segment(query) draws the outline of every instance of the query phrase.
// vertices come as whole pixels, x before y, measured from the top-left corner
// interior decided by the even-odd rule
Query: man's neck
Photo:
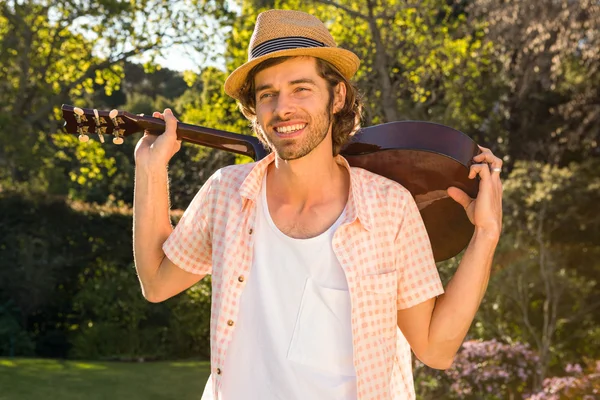
[[[269,192],[273,193],[276,197],[288,204],[296,204],[303,208],[329,201],[338,196],[343,195],[348,192],[349,178],[347,170],[336,162],[330,146],[318,146],[309,154],[299,159],[286,161],[276,157],[274,163],[270,165],[267,174]]]

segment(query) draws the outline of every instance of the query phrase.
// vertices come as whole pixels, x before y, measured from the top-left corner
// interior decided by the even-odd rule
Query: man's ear
[[[344,82],[339,82],[334,89],[333,113],[334,114],[342,110],[345,104],[346,96],[346,90],[347,90],[346,86]]]

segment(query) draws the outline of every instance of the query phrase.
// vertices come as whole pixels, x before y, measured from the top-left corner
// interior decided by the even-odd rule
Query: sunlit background
[[[504,231],[496,254],[489,288],[464,345],[450,370],[435,371],[413,361],[417,399],[600,399],[600,77],[600,6],[597,0],[316,0],[312,1],[228,0],[0,0],[0,399],[199,399],[209,373],[210,278],[164,303],[150,304],[142,297],[132,258],[133,151],[138,135],[128,136],[122,146],[99,142],[95,134],[84,144],[75,135],[63,133],[62,105],[150,114],[170,106],[182,122],[251,135],[249,125],[222,89],[227,74],[246,60],[248,43],[258,12],[272,7],[305,10],[323,19],[340,45],[357,53],[362,63],[355,80],[365,99],[364,126],[405,119],[435,121],[462,131],[504,159]],[[226,152],[185,144],[169,165],[172,216],[175,223],[205,180],[220,167],[250,160]],[[437,264],[445,284],[453,274],[461,257]]]

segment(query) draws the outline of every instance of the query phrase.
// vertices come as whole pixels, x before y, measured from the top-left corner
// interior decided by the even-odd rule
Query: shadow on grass
[[[210,363],[206,361],[171,361],[138,363],[71,361],[48,359],[12,359],[0,358],[0,399],[22,400],[27,399],[108,399],[112,400],[123,399],[200,399],[205,384],[210,372]]]

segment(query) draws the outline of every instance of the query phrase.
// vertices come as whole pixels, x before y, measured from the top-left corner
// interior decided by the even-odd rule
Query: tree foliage
[[[534,159],[539,161],[565,165],[572,161],[579,161],[600,155],[600,94],[597,89],[600,85],[600,7],[595,0],[542,0],[534,2],[523,0],[474,0],[468,9],[472,20],[485,22],[485,41],[493,45],[494,60],[500,73],[494,77],[495,87],[499,88],[493,110],[494,130],[509,140],[509,155],[515,159]]]
[[[92,0],[84,2],[68,0],[55,1],[43,0],[10,1],[0,3],[0,88],[0,130],[4,133],[0,139],[0,183],[7,187],[34,187],[39,190],[60,189],[60,185],[52,186],[53,181],[62,179],[54,156],[63,143],[48,141],[48,135],[59,128],[58,110],[63,102],[83,105],[81,99],[94,91],[95,85],[101,85],[108,96],[118,88],[123,77],[123,61],[143,56],[147,58],[146,69],[157,68],[153,60],[166,49],[177,44],[189,43],[208,56],[215,56],[207,50],[215,45],[214,21],[225,23],[233,16],[223,1],[181,1],[144,0],[125,2],[117,2],[110,0]],[[104,171],[99,165],[93,172],[92,180]],[[213,17],[210,21],[203,17],[207,12]]]
[[[584,393],[597,382],[594,360],[600,359],[599,296],[600,220],[596,205],[600,202],[599,134],[600,130],[600,7],[593,0],[396,0],[392,1],[362,0],[144,1],[22,1],[0,2],[0,314],[0,353],[116,358],[151,358],[209,354],[210,279],[164,304],[150,305],[142,299],[132,265],[130,219],[134,174],[133,153],[136,137],[129,138],[121,148],[92,141],[85,144],[59,132],[61,103],[147,114],[170,106],[181,121],[249,135],[252,129],[222,88],[228,73],[246,61],[248,44],[257,15],[270,7],[309,11],[325,22],[339,45],[357,53],[362,63],[355,79],[366,106],[363,126],[401,119],[433,120],[460,129],[504,158],[504,230],[496,256],[488,290],[462,353],[451,375],[415,368],[423,398],[469,395],[475,398],[502,398],[561,390],[565,396]],[[249,159],[198,146],[184,145],[169,167],[172,207],[184,209],[208,176],[221,166]],[[189,43],[206,61],[200,73],[160,70],[154,58],[177,43]],[[461,256],[438,265],[444,281],[451,279]],[[565,371],[565,363],[592,365],[583,373]],[[513,373],[491,375],[498,368]]]

